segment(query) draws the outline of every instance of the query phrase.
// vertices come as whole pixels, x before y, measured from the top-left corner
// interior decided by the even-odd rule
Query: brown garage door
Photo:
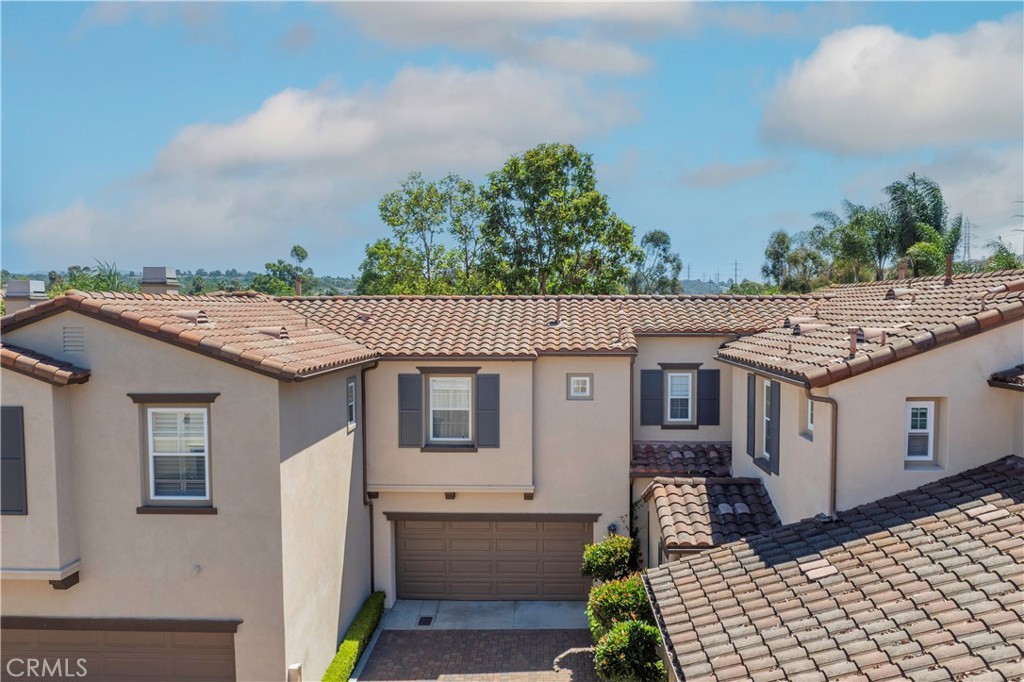
[[[396,520],[397,597],[408,599],[505,600],[585,600],[591,583],[579,574],[584,543],[593,542],[592,521],[533,519],[521,517],[439,517]]]
[[[90,681],[181,682],[234,682],[235,676],[234,634],[230,632],[184,632],[105,630],[37,629],[4,628],[0,633],[0,643],[3,679],[59,679],[82,678]],[[34,677],[27,668],[34,662],[37,670]]]

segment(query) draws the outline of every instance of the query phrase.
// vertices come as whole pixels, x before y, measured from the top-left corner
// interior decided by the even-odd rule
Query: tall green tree
[[[905,254],[913,267],[916,274],[924,275],[938,275],[945,271],[946,256],[955,254],[961,240],[965,220],[962,214],[958,214],[944,231],[940,232],[930,225],[923,223],[918,223],[918,234],[919,240],[908,249]]]
[[[303,247],[296,245],[290,250],[291,263],[281,259],[265,264],[265,272],[256,275],[250,285],[253,290],[272,295],[283,296],[294,294],[297,280],[302,277],[305,294],[313,293],[316,287],[316,281],[312,269],[302,267],[302,263],[309,255]]]
[[[783,230],[776,230],[770,236],[765,252],[765,261],[761,270],[764,277],[779,288],[788,275],[788,259],[792,246],[789,234]]]
[[[991,241],[986,245],[994,252],[987,258],[983,268],[987,271],[992,271],[1016,269],[1024,268],[1024,261],[1014,253],[1009,246],[1000,239]]]
[[[454,241],[453,249],[456,266],[454,287],[460,294],[476,294],[485,293],[488,284],[480,270],[480,253],[482,238],[480,230],[488,212],[487,203],[474,183],[450,173],[439,184],[443,199],[448,225],[448,231]]]
[[[448,264],[448,252],[444,244],[445,208],[445,197],[437,183],[426,181],[419,172],[412,172],[399,188],[385,195],[378,204],[381,220],[392,229],[397,241],[396,247],[409,250],[421,265],[422,293],[442,293],[447,287],[443,282]]]
[[[484,276],[495,283],[500,292],[511,294],[554,294],[609,293],[620,292],[640,254],[634,242],[634,228],[618,217],[609,206],[607,196],[597,190],[592,157],[567,144],[542,144],[524,153],[511,157],[501,169],[491,174],[482,195],[490,207],[481,232],[487,248],[481,263]]]
[[[678,254],[672,251],[670,235],[661,230],[653,230],[646,233],[641,240],[640,246],[643,257],[637,262],[629,281],[629,294],[675,294],[682,293],[682,287],[679,278],[682,268],[682,261]]]
[[[62,274],[55,271],[50,271],[47,294],[51,298],[62,294],[71,288],[83,291],[111,291],[134,292],[140,291],[138,285],[124,277],[117,268],[116,264],[97,260],[97,264],[93,266],[81,266],[73,265],[68,267],[66,273]]]

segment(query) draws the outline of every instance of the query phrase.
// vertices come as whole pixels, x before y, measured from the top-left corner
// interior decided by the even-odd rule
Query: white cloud
[[[789,74],[778,84],[766,107],[762,124],[763,135],[772,141],[805,145],[844,155],[876,154],[930,146],[952,146],[969,142],[1020,139],[1024,117],[1024,36],[1019,13],[998,22],[981,22],[962,34],[937,34],[923,39],[901,34],[886,26],[863,26],[836,32],[823,39],[811,57],[796,63]]]
[[[314,254],[318,243],[359,250],[379,224],[366,208],[414,169],[434,176],[453,171],[472,177],[496,168],[510,155],[543,142],[580,142],[637,118],[624,97],[594,90],[577,79],[509,65],[483,70],[409,68],[399,73],[386,87],[349,91],[288,89],[269,97],[257,110],[228,124],[202,123],[186,127],[165,146],[147,174],[107,189],[99,199],[27,221],[12,231],[12,236],[34,252],[47,253],[49,262],[83,261],[93,256],[136,268],[157,258],[170,264],[222,265],[225,252],[234,262],[256,264],[287,249],[302,234],[302,242]]]
[[[764,158],[740,163],[714,162],[685,173],[681,177],[682,184],[700,188],[718,188],[736,185],[748,180],[764,176],[783,168],[784,164],[778,158]]]
[[[282,36],[278,43],[278,47],[287,52],[292,53],[300,53],[306,51],[316,42],[317,36],[316,30],[308,23],[300,21],[292,25]]]

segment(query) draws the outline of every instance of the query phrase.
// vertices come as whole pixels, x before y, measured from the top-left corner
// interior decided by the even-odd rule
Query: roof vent
[[[9,315],[47,299],[44,281],[38,280],[21,279],[23,280],[8,280],[5,298],[6,314]]]
[[[84,327],[78,326],[66,326],[62,328],[62,348],[64,352],[85,352]]]
[[[363,312],[359,312],[357,315],[357,319],[362,322],[369,322],[371,318],[370,313]]]
[[[729,515],[734,513],[733,507],[729,504],[725,503],[720,503],[717,508],[718,514],[721,515]]]
[[[1019,279],[1004,283],[988,289],[980,296],[981,300],[981,310],[985,309],[986,300],[990,296],[1008,292],[1024,291],[1024,278]]]
[[[887,300],[900,299],[910,296],[911,301],[915,301],[918,290],[910,288],[899,288],[895,287],[890,289],[886,292],[885,299]]]
[[[808,579],[816,580],[833,575],[838,574],[838,569],[829,562],[828,559],[822,558],[817,560],[798,563],[800,569]]]
[[[870,342],[878,342],[882,345],[886,345],[886,338],[888,334],[894,333],[900,331],[900,329],[908,327],[910,323],[901,323],[889,328],[862,327],[857,330],[857,340],[859,343]]]
[[[175,269],[168,267],[156,267],[144,266],[140,286],[142,293],[159,294],[177,294],[179,290],[179,283]]]
[[[182,310],[170,311],[172,316],[187,320],[190,322],[197,324],[209,324],[209,319],[207,313],[200,309],[192,309],[190,310]]]
[[[282,326],[280,327],[265,327],[257,329],[258,332],[274,338],[285,340],[289,339],[289,333],[286,327]]]
[[[742,502],[738,502],[733,505],[735,510],[736,514],[749,514],[750,512],[749,506]]]
[[[794,327],[801,324],[809,324],[819,322],[815,317],[803,316],[790,316],[785,319],[784,324],[784,328]]]
[[[827,327],[828,325],[821,323],[809,323],[801,322],[793,325],[793,334],[796,336],[804,335],[809,332]]]

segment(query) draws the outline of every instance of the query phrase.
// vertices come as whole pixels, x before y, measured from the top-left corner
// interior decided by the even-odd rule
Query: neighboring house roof
[[[808,679],[831,679],[849,674],[850,679],[959,679],[987,673],[986,679],[1012,679],[1024,670],[1024,617],[1021,612],[1024,565],[1024,459],[1013,456],[840,514],[837,520],[807,520],[651,569],[645,579],[673,667],[680,679],[724,680],[792,680],[804,672]]]
[[[90,376],[90,371],[30,350],[4,343],[0,348],[0,366],[58,386],[83,383],[87,382]]]
[[[137,294],[117,292],[84,292],[70,290],[66,294],[19,311],[0,320],[0,329],[5,333],[67,309],[221,360],[283,380],[298,380],[373,359],[375,354],[360,344],[311,321],[269,297],[257,294],[221,296],[190,296],[174,294]]]
[[[944,276],[835,286],[823,290],[826,297],[802,323],[782,326],[728,343],[717,352],[720,359],[784,375],[815,387],[827,385],[1024,317],[1024,270],[975,273],[954,276],[950,285],[944,285]],[[861,337],[854,355],[850,354],[850,327],[859,328]]]
[[[633,478],[660,476],[729,476],[731,472],[731,442],[682,442],[660,441],[635,441],[633,445],[631,459],[630,473]]]
[[[738,540],[751,535],[767,532],[779,526],[780,521],[761,480],[753,478],[672,478],[656,477],[643,494],[643,499],[654,505],[660,524],[664,548],[668,551],[707,548]]]
[[[819,298],[808,296],[680,296],[480,296],[286,297],[277,300],[313,320],[363,344],[386,357],[471,357],[504,356],[531,358],[541,354],[574,353],[635,353],[637,334],[720,334],[752,333],[781,323],[786,317],[808,309]]]
[[[1024,391],[1024,364],[1020,364],[1010,369],[993,373],[988,382],[991,386],[1013,389]]]

